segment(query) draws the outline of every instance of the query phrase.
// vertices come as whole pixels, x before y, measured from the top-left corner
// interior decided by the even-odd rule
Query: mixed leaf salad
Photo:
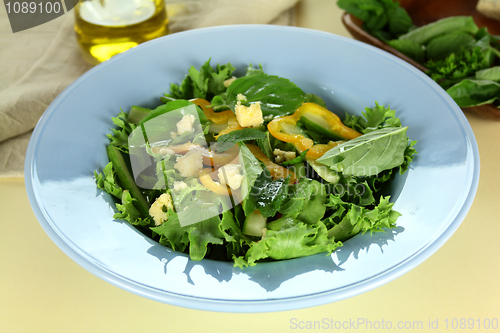
[[[101,172],[95,172],[96,186],[115,197],[117,212],[113,218],[125,220],[148,236],[173,250],[188,253],[192,260],[210,259],[232,261],[238,268],[264,261],[289,259],[321,253],[329,254],[358,233],[375,232],[394,227],[400,214],[394,210],[387,194],[387,185],[398,173],[403,174],[408,168],[415,154],[415,141],[408,140],[406,127],[402,126],[394,111],[377,103],[359,116],[347,114],[344,121],[328,110],[325,103],[319,96],[305,92],[287,79],[264,73],[262,67],[249,66],[240,77],[233,76],[235,69],[230,63],[212,68],[209,60],[199,68],[191,67],[180,84],[171,84],[170,93],[160,98],[162,102],[155,110],[133,105],[129,113],[121,111],[113,120],[115,127],[108,136],[110,140],[107,152],[110,161]]]
[[[500,108],[500,37],[489,34],[486,27],[479,28],[471,16],[455,16],[442,19],[420,27],[416,27],[405,9],[401,7],[397,1],[389,0],[338,0],[338,6],[363,21],[363,29],[427,68],[427,74],[445,89],[460,107],[469,107],[487,104],[493,104]]]

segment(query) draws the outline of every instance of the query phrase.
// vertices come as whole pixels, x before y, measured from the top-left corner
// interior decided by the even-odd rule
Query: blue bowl
[[[93,274],[121,288],[154,300],[195,309],[232,312],[262,312],[287,310],[319,305],[343,299],[377,287],[407,272],[425,260],[447,241],[463,220],[474,198],[479,179],[479,153],[473,133],[461,110],[439,86],[417,69],[390,54],[360,42],[330,34],[301,28],[258,25],[243,25],[203,29],[170,35],[141,45],[95,67],[77,80],[55,99],[44,114],[33,132],[26,157],[25,178],[29,199],[38,220],[51,239],[71,258]],[[107,164],[106,148],[112,118],[122,109],[127,111],[133,105],[152,107],[160,104],[160,96],[169,92],[170,83],[180,83],[190,66],[200,67],[210,57],[213,64],[230,62],[237,68],[244,69],[249,63],[262,65],[267,73],[288,78],[304,90],[321,96],[331,110],[342,117],[346,112],[359,115],[367,107],[373,107],[376,101],[395,109],[403,124],[409,126],[408,137],[419,142],[416,147],[419,152],[407,174],[397,177],[393,185],[394,208],[401,213],[397,228],[382,233],[357,235],[331,255],[320,254],[292,260],[262,263],[245,269],[235,268],[230,263],[208,260],[192,261],[184,254],[176,252],[146,237],[124,221],[113,220],[114,206],[112,198],[96,188],[93,175]]]

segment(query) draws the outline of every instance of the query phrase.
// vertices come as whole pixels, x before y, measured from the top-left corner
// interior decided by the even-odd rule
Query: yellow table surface
[[[380,331],[390,323],[394,332],[399,324],[407,332],[500,331],[500,259],[500,220],[499,215],[500,199],[500,134],[500,123],[483,119],[471,114],[466,114],[478,142],[481,160],[481,175],[476,198],[466,218],[447,243],[421,265],[395,280],[375,289],[354,297],[330,304],[300,310],[255,314],[240,314],[208,312],[177,307],[150,300],[120,289],[91,274],[67,257],[45,234],[34,215],[28,201],[23,179],[0,179],[0,332],[277,332],[297,331],[301,328],[320,331],[336,330],[324,324],[339,321],[349,330],[363,332]],[[297,6],[297,25],[329,32],[349,37],[340,20],[341,12],[332,0],[305,0]],[[484,328],[487,323],[498,326],[496,330]],[[350,323],[358,323],[365,321],[364,325],[346,326]]]

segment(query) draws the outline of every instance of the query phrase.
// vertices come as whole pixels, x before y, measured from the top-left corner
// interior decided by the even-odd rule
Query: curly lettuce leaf
[[[261,64],[260,63],[258,68],[254,68],[252,64],[250,63],[246,70],[245,75],[246,76],[262,74],[266,74],[265,73],[263,69]]]
[[[243,267],[255,265],[258,260],[269,258],[276,260],[281,260],[302,257],[320,253],[330,254],[343,244],[328,237],[328,232],[326,226],[320,222],[315,225],[309,225],[299,222],[289,227],[279,230],[267,230],[265,237],[261,240],[257,242],[253,242],[244,257],[239,257],[235,258],[235,266]]]
[[[329,218],[323,221],[326,225],[334,225],[328,231],[328,236],[338,241],[344,241],[359,233],[363,234],[367,232],[373,233],[382,231],[386,228],[392,228],[396,226],[396,221],[401,214],[391,208],[395,205],[389,202],[389,197],[382,197],[378,205],[371,209],[347,202],[331,194],[326,205],[328,209],[334,212]]]
[[[98,188],[103,190],[117,198],[121,200],[123,190],[116,182],[115,173],[113,169],[113,165],[110,161],[105,167],[101,173],[94,172],[96,184]]]
[[[141,226],[149,226],[152,222],[149,216],[143,218],[142,215],[134,203],[138,200],[133,198],[128,190],[123,190],[121,199],[121,203],[116,203],[116,207],[119,212],[115,213],[112,217],[116,219],[120,219],[124,220],[128,222],[132,225]]]
[[[395,115],[395,110],[391,110],[389,106],[379,105],[377,101],[375,101],[375,107],[371,108],[367,107],[363,113],[362,111],[362,116],[358,116],[352,115],[346,113],[346,117],[344,123],[347,126],[354,129],[359,132],[365,134],[380,128],[387,127],[401,127],[401,123],[399,119]]]
[[[183,252],[188,249],[191,260],[201,261],[207,255],[210,244],[222,245],[226,241],[233,243],[235,253],[240,250],[241,239],[236,236],[231,236],[227,231],[229,230],[236,231],[236,235],[241,234],[230,212],[224,213],[222,221],[218,215],[194,224],[181,227],[177,213],[170,210],[167,213],[168,219],[159,226],[149,228],[154,232],[160,236],[159,243],[169,247],[176,251]]]
[[[188,69],[188,73],[180,85],[171,84],[171,93],[165,95],[168,97],[178,99],[186,99],[197,98],[208,99],[225,91],[224,81],[230,78],[235,69],[229,62],[227,65],[219,65],[218,63],[215,70],[210,64],[211,58],[198,69],[192,66]]]
[[[443,59],[434,61],[430,59],[425,65],[429,70],[425,73],[428,75],[445,89],[456,83],[460,80],[467,77],[474,76],[477,71],[488,68],[490,65],[489,60],[483,52],[481,47],[476,47],[471,50],[463,49],[458,52],[453,53]]]
[[[112,134],[107,134],[107,136],[110,140],[110,144],[118,148],[123,152],[128,153],[128,138],[130,134],[136,127],[136,125],[129,123],[128,118],[128,113],[121,111],[116,117],[112,117],[113,124],[118,127],[112,129]]]

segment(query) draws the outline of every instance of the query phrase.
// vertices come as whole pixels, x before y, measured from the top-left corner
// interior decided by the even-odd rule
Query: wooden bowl
[[[472,16],[479,27],[487,27],[489,33],[495,35],[500,35],[500,22],[489,18],[476,11],[477,0],[437,0],[433,1],[423,0],[399,0],[401,5],[408,13],[416,26],[421,26],[446,17],[463,15]],[[424,72],[428,69],[400,52],[377,38],[367,33],[362,27],[363,22],[357,18],[348,13],[342,14],[342,22],[351,35],[356,39],[384,50],[404,60]],[[473,112],[482,117],[500,121],[500,110],[492,104],[462,108],[465,112]]]

